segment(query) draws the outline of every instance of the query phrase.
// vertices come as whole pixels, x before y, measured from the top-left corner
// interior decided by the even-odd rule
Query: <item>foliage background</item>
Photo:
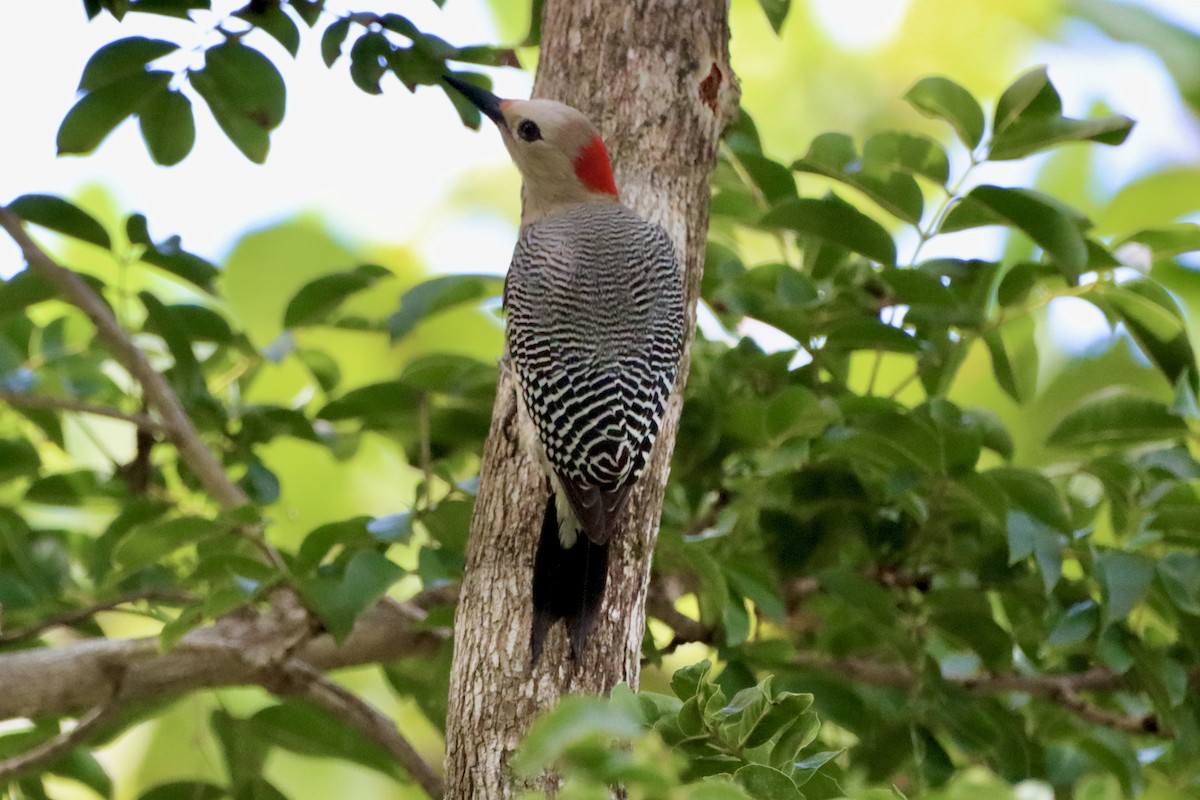
[[[268,167],[251,166],[201,113],[196,151],[177,168],[152,167],[131,123],[87,159],[51,160],[55,132],[88,55],[117,36],[187,31],[191,26],[169,20],[96,21],[86,29],[77,3],[64,1],[4,10],[17,21],[0,30],[0,65],[29,79],[4,82],[4,107],[23,109],[24,125],[6,127],[0,169],[5,199],[29,192],[69,194],[119,238],[129,212],[145,210],[156,242],[171,233],[220,266],[220,301],[150,268],[132,266],[68,238],[43,237],[60,259],[114,286],[114,307],[131,326],[145,317],[136,293],[215,307],[231,328],[195,337],[218,350],[204,367],[213,394],[244,408],[274,405],[322,414],[332,425],[311,435],[245,439],[229,461],[265,503],[273,543],[292,552],[320,525],[358,517],[387,518],[402,540],[386,554],[408,573],[390,590],[398,597],[454,577],[469,490],[425,478],[416,417],[370,397],[339,420],[325,401],[403,374],[413,388],[451,397],[430,456],[453,482],[469,477],[502,328],[492,310],[469,305],[434,316],[393,343],[387,330],[356,329],[352,319],[381,322],[396,311],[398,295],[434,272],[501,274],[515,233],[518,182],[494,137],[466,132],[441,94],[425,88],[411,96],[389,76],[382,99],[361,94],[346,79],[344,63],[326,71],[310,34],[295,64],[262,33],[249,35],[282,68],[290,90],[288,118],[274,135]],[[734,2],[732,58],[766,154],[788,164],[824,131],[847,131],[858,140],[891,127],[918,130],[949,142],[946,128],[917,114],[900,99],[920,77],[943,73],[991,100],[1025,67],[1046,62],[1072,117],[1111,108],[1140,122],[1121,149],[1077,146],[979,171],[983,182],[1035,186],[1089,214],[1106,237],[1195,217],[1200,207],[1199,48],[1189,49],[1200,20],[1186,2],[1164,7],[1183,46],[1151,28],[1148,41],[1116,45],[1087,21],[1111,19],[1116,4],[918,0],[908,3],[794,3],[778,37],[757,3]],[[921,653],[968,672],[997,648],[935,619],[944,609],[920,599],[878,597],[859,567],[910,577],[914,562],[966,587],[985,558],[949,530],[914,561],[908,546],[837,530],[815,557],[802,544],[763,544],[742,525],[770,505],[737,478],[778,445],[738,430],[735,412],[721,442],[701,448],[705,405],[753,411],[781,390],[781,365],[792,359],[748,353],[722,357],[721,346],[701,347],[689,399],[693,435],[678,452],[680,487],[666,507],[660,572],[682,576],[681,610],[719,628],[720,659],[759,667],[771,661],[745,656],[744,635],[772,639],[780,620],[746,613],[770,609],[780,563],[801,573],[841,569],[845,588],[804,608],[834,621],[832,641],[800,628],[788,632],[831,656],[872,655],[900,602],[907,627],[889,654],[919,664]],[[990,409],[1013,436],[1012,466],[1046,469],[1067,490],[1073,456],[1045,446],[1047,435],[1079,399],[1104,386],[1125,385],[1170,404],[1174,389],[1123,333],[1085,300],[1064,297],[1039,306],[1013,358],[1038,387],[1021,405],[997,384],[986,346],[971,347],[945,394],[960,407]],[[837,681],[800,670],[787,687],[814,692],[826,750],[846,748],[839,785],[857,794],[893,783],[921,795],[991,792],[998,797],[1040,762],[1024,751],[1007,764],[995,738],[978,732],[979,749],[908,715],[905,692],[850,691]],[[135,459],[135,444],[127,426],[74,416],[64,421],[60,446],[30,418],[4,413],[6,441],[34,440],[42,473],[75,473],[67,490],[52,481],[35,492],[26,470],[11,469],[0,496],[38,531],[71,531],[21,540],[9,522],[7,568],[25,551],[63,560],[105,529],[124,498],[105,488],[115,466]],[[1041,619],[1007,620],[998,594],[980,614],[1034,650],[1038,634],[1069,627],[1073,608],[1081,626],[1058,634],[1063,665],[1079,669],[1104,656],[1101,630],[1119,629],[1146,641],[1152,658],[1196,666],[1195,616],[1168,599],[1196,592],[1194,561],[1186,563],[1180,587],[1141,584],[1122,613],[1099,624],[1084,603],[1089,596],[1111,608],[1113,586],[1068,557],[1063,573],[1074,588],[1044,605]],[[271,704],[268,694],[247,688],[185,698],[97,751],[122,799],[169,780],[212,779],[226,771],[212,713],[244,717]],[[1081,763],[1063,756],[1060,790],[1104,798],[1140,789],[1168,798],[1196,790],[1196,749],[1158,753],[1159,742],[1088,733],[1057,717],[1047,725],[1056,746],[1085,755]],[[45,302],[29,313],[42,331],[6,370],[6,386],[23,368],[37,374],[41,391],[106,399],[123,395],[96,360],[73,352],[88,345],[83,318]],[[413,699],[434,697],[445,659],[392,670],[364,669],[339,677],[393,715],[431,761],[440,757],[437,709]],[[266,759],[266,774],[289,798],[321,797],[336,791],[405,798],[419,793],[359,764],[308,757],[277,745]],[[404,9],[423,27],[457,44],[520,41],[528,28],[528,10],[498,0],[488,6],[450,0],[444,11],[416,1]],[[381,264],[389,273],[338,310],[339,325],[285,325],[288,303],[308,281],[364,263]],[[844,386],[920,404],[910,358],[864,350],[845,364]],[[1103,548],[1160,555],[1153,540],[1119,537],[1094,481],[1070,494],[1070,532],[1087,529]],[[934,239],[921,255],[1021,259],[1033,253],[1024,239],[990,227]],[[777,259],[776,238],[736,224],[746,205],[733,190],[714,220],[714,240],[735,248],[746,265]],[[1200,285],[1188,256],[1155,264],[1152,275],[1179,298],[1194,338]],[[1195,469],[1177,449],[1170,484],[1148,489],[1179,498],[1181,539],[1194,549]],[[703,328],[718,343],[748,332],[767,350],[794,347],[790,338],[733,310]],[[30,620],[63,602],[85,604],[97,586],[75,570],[25,609]],[[644,676],[645,688],[664,691],[671,671],[713,653],[702,643],[678,646]],[[94,632],[116,637],[157,633],[161,615],[99,614]],[[839,700],[873,709],[874,740],[854,728]],[[524,95],[529,79],[504,69],[495,73],[501,94]],[[317,379],[328,359],[298,357],[307,350],[327,354],[341,375],[335,388]],[[72,780],[49,778],[52,797],[91,797]],[[1012,719],[999,713],[944,726],[986,730]],[[876,596],[875,619],[853,618],[851,604]],[[1176,710],[1174,673],[1160,664],[1167,707]],[[842,192],[873,218],[896,225],[861,195]],[[16,274],[21,261],[0,243],[0,272]],[[902,264],[917,246],[914,232],[898,232]],[[1146,711],[1141,695],[1112,701],[1123,712]],[[718,267],[705,298],[729,299]],[[827,184],[800,174],[804,195],[819,196]],[[720,192],[742,179],[728,166],[716,180]],[[740,560],[754,568],[747,574],[709,569]],[[776,437],[810,439],[821,430],[780,430]],[[654,623],[656,644],[668,649],[672,633]],[[1143,28],[1127,23],[1111,33],[1136,39]],[[191,497],[183,510],[203,516],[207,506]],[[415,510],[423,522],[410,531],[402,514]],[[1020,577],[1038,581],[1038,571],[1022,560]],[[726,671],[730,692],[749,676]],[[179,493],[180,481],[164,469],[166,488]],[[961,173],[965,160],[960,146],[951,171]],[[754,569],[772,577],[763,593]],[[991,452],[978,469],[1003,463]],[[62,555],[45,542],[66,541]]]

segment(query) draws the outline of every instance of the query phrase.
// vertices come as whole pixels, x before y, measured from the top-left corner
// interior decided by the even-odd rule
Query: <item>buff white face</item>
[[[507,149],[533,192],[567,195],[579,193],[617,196],[608,156],[600,136],[582,113],[564,104],[549,100],[507,100],[499,103],[504,122],[498,124]]]
[[[583,114],[567,105],[552,100],[503,100],[480,88],[448,76],[445,80],[476,106],[498,126],[507,149],[524,179],[525,212],[523,222],[527,224],[568,205],[587,202],[617,202],[618,196],[606,148],[596,130]]]

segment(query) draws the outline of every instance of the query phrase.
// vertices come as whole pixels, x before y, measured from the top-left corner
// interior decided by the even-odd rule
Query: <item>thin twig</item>
[[[116,359],[140,384],[147,400],[162,419],[165,432],[179,451],[180,458],[196,476],[202,486],[224,509],[231,510],[247,504],[248,499],[243,491],[231,481],[220,463],[202,441],[181,401],[163,375],[152,366],[124,329],[120,327],[111,310],[77,273],[62,266],[48,256],[27,234],[19,217],[7,208],[0,208],[0,225],[18,245],[30,269],[44,277],[57,291],[61,297],[84,312],[95,326],[97,335]]]
[[[182,603],[194,602],[196,598],[190,593],[180,590],[157,588],[151,588],[127,593],[80,609],[75,609],[53,616],[28,627],[6,631],[0,631],[0,645],[8,645],[33,639],[50,629],[69,626],[90,618],[100,612],[111,610],[120,606],[139,601]]]
[[[95,707],[79,720],[75,727],[39,744],[33,748],[0,762],[0,785],[4,785],[15,778],[58,760],[83,744],[93,733],[118,715],[120,710],[115,701],[111,700],[102,705]]]
[[[320,672],[302,661],[293,660],[273,671],[268,671],[262,684],[273,693],[301,698],[361,731],[366,737],[393,756],[431,799],[440,800],[444,792],[444,782],[432,766],[423,759],[389,719],[361,698],[329,679]]]
[[[66,398],[61,398],[3,390],[0,390],[0,400],[10,405],[39,410],[71,412],[104,417],[124,421],[144,430],[166,434],[169,430],[163,423],[145,414],[123,412],[117,409]]]

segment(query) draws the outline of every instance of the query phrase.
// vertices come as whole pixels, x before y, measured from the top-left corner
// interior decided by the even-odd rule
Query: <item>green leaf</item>
[[[895,242],[882,226],[847,203],[833,195],[822,199],[808,198],[792,198],[772,208],[759,222],[765,228],[782,228],[818,238],[860,254],[885,266],[894,266],[896,258]]]
[[[388,60],[392,52],[392,46],[383,34],[375,31],[369,31],[357,39],[350,51],[351,64],[350,69],[351,78],[358,87],[369,94],[377,95],[383,93],[379,82],[387,70]]]
[[[147,100],[170,83],[170,73],[158,71],[152,72],[141,71],[86,94],[69,111],[59,129],[57,136],[57,149],[59,154],[79,154],[91,152],[124,120],[138,111]]]
[[[1134,120],[1119,114],[1095,119],[1080,120],[1059,116],[1017,121],[1003,136],[994,137],[989,153],[989,160],[998,161],[1019,159],[1057,145],[1075,142],[1092,142],[1114,146],[1122,144],[1127,138],[1135,124]]]
[[[550,712],[533,723],[508,764],[515,773],[522,776],[530,776],[551,765],[573,744],[590,737],[615,738],[629,738],[637,735],[643,730],[639,719],[630,711],[599,698],[572,696],[564,699]]]
[[[837,180],[861,192],[885,210],[902,220],[915,225],[920,222],[923,209],[923,195],[914,178],[906,172],[887,169],[865,171],[863,162],[857,159],[852,141],[842,134],[826,133],[814,140],[807,155],[791,164],[793,170],[818,174]]]
[[[111,249],[111,240],[105,228],[93,217],[75,205],[61,198],[51,195],[29,194],[17,198],[7,208],[26,222],[40,226],[95,245],[105,249]]]
[[[1173,552],[1165,555],[1158,561],[1156,568],[1158,578],[1161,583],[1166,595],[1175,606],[1185,613],[1200,617],[1200,555],[1180,552]]]
[[[405,570],[376,551],[360,551],[351,558],[340,576],[322,575],[302,582],[302,588],[311,601],[331,635],[340,642],[351,632],[357,616],[382,598],[388,589],[405,574]]]
[[[767,743],[776,735],[796,722],[813,704],[813,694],[784,692],[771,700],[764,714],[757,720],[743,744],[744,748],[754,748]]]
[[[370,385],[353,390],[330,402],[317,413],[318,418],[333,421],[361,418],[365,421],[377,420],[381,422],[398,418],[415,417],[417,405],[420,399],[417,391],[400,381],[391,381]]]
[[[1003,93],[996,107],[993,138],[989,146],[988,156],[989,160],[1007,160],[1018,159],[1061,143],[1089,141],[1111,145],[1119,145],[1127,138],[1134,124],[1128,117],[1112,116],[1089,120],[1077,120],[1062,116],[1061,99],[1049,79],[1045,67],[1037,67],[1024,74]]]
[[[1096,287],[1095,294],[1088,296],[1095,304],[1119,318],[1144,352],[1173,386],[1186,376],[1194,389],[1200,390],[1195,353],[1190,342],[1186,321],[1180,308],[1174,299],[1161,285],[1148,280],[1138,279],[1117,285],[1101,284]]]
[[[134,528],[119,541],[113,551],[113,560],[126,570],[135,570],[158,562],[178,549],[224,533],[227,528],[214,520],[198,517],[179,517]]]
[[[1045,66],[1039,66],[1026,71],[1004,91],[997,103],[994,114],[993,131],[994,137],[1001,134],[1025,115],[1032,117],[1051,116],[1061,112],[1061,101],[1057,92],[1049,80]]]
[[[0,483],[35,472],[40,466],[40,459],[36,450],[29,442],[22,439],[0,439]]]
[[[156,244],[151,240],[148,230],[146,218],[140,214],[132,214],[126,222],[126,233],[131,243],[143,245],[145,248],[140,257],[141,261],[164,270],[194,285],[211,294],[214,290],[214,282],[220,272],[216,266],[194,254],[182,249],[180,237],[173,236],[162,242]]]
[[[1007,516],[1006,527],[1009,549],[1009,565],[1013,564],[1035,555],[1042,576],[1044,589],[1048,596],[1062,576],[1062,546],[1059,533],[1053,528],[1023,511],[1011,510]]]
[[[791,0],[759,0],[759,4],[769,23],[776,34],[780,34],[790,8]]]
[[[231,39],[206,51],[204,69],[190,74],[192,84],[206,101],[219,125],[233,143],[254,163],[264,163],[269,147],[269,132],[279,125],[283,118],[286,106],[286,91],[283,80],[275,66],[260,52]]]
[[[495,296],[502,287],[503,279],[495,276],[463,274],[443,276],[431,279],[408,290],[401,296],[398,310],[388,318],[388,329],[392,342],[402,338],[414,329],[421,321],[437,313],[459,305]]]
[[[1165,168],[1124,185],[1096,215],[1097,230],[1110,234],[1142,228],[1155,228],[1166,222],[1182,219],[1200,211],[1200,167],[1194,166]]]
[[[1036,323],[1031,314],[1021,314],[997,328],[985,333],[983,339],[991,357],[993,372],[998,383],[1007,394],[1019,403],[1029,402],[1036,393],[1039,364],[1039,358],[1036,342]]]
[[[369,768],[389,777],[400,779],[402,774],[395,759],[363,734],[359,728],[307,704],[287,702],[262,709],[248,719],[251,729],[258,737],[279,747],[304,756],[341,759]]]
[[[327,67],[331,67],[337,61],[341,54],[341,48],[348,34],[351,23],[350,17],[341,17],[328,26],[322,36],[321,43],[321,51],[323,60]]]
[[[201,781],[178,781],[158,785],[148,789],[139,796],[138,800],[221,800],[227,797],[224,787]]]
[[[971,149],[977,147],[982,139],[984,128],[983,112],[978,103],[968,91],[958,84],[944,77],[929,77],[921,80],[906,93],[905,99],[919,111],[929,117],[946,121],[952,125],[961,140]]]
[[[950,211],[940,229],[947,233],[977,227],[992,225],[1007,225],[1024,233],[1038,245],[1060,268],[1070,284],[1077,284],[1079,275],[1088,267],[1088,252],[1080,219],[1059,203],[1035,191],[984,185],[972,190]]]
[[[899,171],[905,172],[911,175],[924,177],[940,185],[945,185],[949,177],[949,162],[944,148],[932,139],[918,134],[892,131],[886,131],[875,135],[866,140],[863,149],[863,160],[866,168]]]
[[[297,55],[300,44],[300,33],[296,24],[284,10],[283,6],[267,4],[260,10],[256,10],[251,3],[232,15],[253,25],[274,38],[294,57]]]
[[[216,709],[210,715],[209,721],[211,729],[221,748],[232,791],[236,792],[248,785],[261,773],[269,752],[269,743],[254,730],[249,720],[235,717],[223,709]]]
[[[195,127],[191,102],[182,93],[164,88],[156,93],[143,105],[138,113],[142,135],[153,160],[159,165],[170,166],[179,163],[190,153],[195,141]]]
[[[348,271],[319,277],[302,287],[289,302],[284,315],[284,327],[292,328],[322,323],[351,296],[375,285],[380,280],[394,275],[386,268],[371,264],[365,264]]]
[[[1066,448],[1116,447],[1136,445],[1152,441],[1177,439],[1187,435],[1187,424],[1167,406],[1155,400],[1119,389],[1103,391],[1087,398],[1061,420],[1048,437],[1047,444]]]
[[[141,37],[130,37],[115,41],[97,50],[86,64],[78,86],[79,91],[91,92],[143,71],[148,63],[177,50],[179,46],[172,42]]]
[[[700,687],[706,681],[706,677],[712,666],[712,662],[706,659],[678,670],[673,674],[670,684],[673,692],[680,700],[686,701],[699,693]]]
[[[1105,623],[1123,620],[1143,598],[1155,573],[1154,561],[1144,556],[1123,551],[1106,551],[1096,559],[1095,568],[1103,589],[1105,601],[1103,607]]]
[[[1189,223],[1182,223],[1177,225],[1162,228],[1142,230],[1128,237],[1113,249],[1119,249],[1130,244],[1137,244],[1149,249],[1149,262],[1154,263],[1186,253],[1200,252],[1200,225]]]
[[[1096,602],[1089,600],[1074,605],[1068,609],[1057,619],[1046,640],[1047,645],[1057,647],[1070,647],[1084,642],[1096,629],[1099,619],[1099,612]]]
[[[762,764],[747,764],[736,771],[733,779],[757,800],[803,800],[804,796],[796,787],[790,777],[781,771]]]

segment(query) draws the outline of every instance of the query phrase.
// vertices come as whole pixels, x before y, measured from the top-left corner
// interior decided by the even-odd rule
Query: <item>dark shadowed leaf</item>
[[[141,261],[164,270],[210,293],[214,292],[214,281],[220,273],[216,266],[201,257],[182,249],[179,236],[172,236],[156,245],[150,238],[146,217],[140,214],[133,214],[126,220],[126,233],[131,243],[143,245],[145,248],[140,257]]]
[[[929,117],[944,120],[952,125],[961,140],[971,149],[977,147],[982,139],[984,128],[984,116],[979,104],[967,90],[958,84],[944,77],[929,77],[921,80],[906,93],[905,99],[919,111]]]
[[[276,67],[260,52],[231,39],[206,51],[204,69],[190,74],[192,84],[206,101],[218,123],[229,138],[252,162],[261,163],[265,161],[269,147],[269,133],[283,120],[286,104],[286,91],[283,80]]]
[[[351,23],[350,17],[342,17],[330,24],[322,35],[321,44],[322,57],[327,67],[331,67],[337,61],[341,54],[341,48],[348,34]]]
[[[281,5],[275,5],[267,4],[260,10],[252,3],[238,11],[233,15],[253,25],[276,39],[293,57],[297,55],[300,44],[300,35],[298,27]]]
[[[115,41],[97,50],[86,64],[78,87],[80,91],[92,91],[141,72],[147,64],[178,49],[178,45],[169,41],[150,39],[142,37],[130,37]]]
[[[97,220],[74,204],[61,198],[50,195],[30,194],[19,197],[9,205],[8,209],[27,222],[82,240],[106,249],[111,249],[111,240],[106,230]]]
[[[59,154],[79,154],[91,152],[124,120],[138,111],[144,103],[158,91],[167,86],[172,74],[166,72],[147,72],[143,70],[86,94],[70,110],[60,127],[57,136],[57,147]]]
[[[787,229],[832,243],[867,257],[885,266],[895,266],[896,252],[894,241],[882,226],[847,203],[834,196],[823,198],[792,198],[771,209],[759,222],[763,227]]]
[[[759,0],[759,4],[773,30],[778,34],[780,33],[789,11],[792,0]]]
[[[369,31],[358,38],[350,50],[351,63],[350,68],[351,78],[358,87],[369,94],[381,94],[380,80],[387,70],[388,61],[393,49],[385,36],[379,32]]]
[[[182,93],[165,88],[155,93],[141,108],[138,113],[142,136],[154,161],[162,166],[170,166],[179,163],[190,153],[195,141],[195,127],[191,102]]]

